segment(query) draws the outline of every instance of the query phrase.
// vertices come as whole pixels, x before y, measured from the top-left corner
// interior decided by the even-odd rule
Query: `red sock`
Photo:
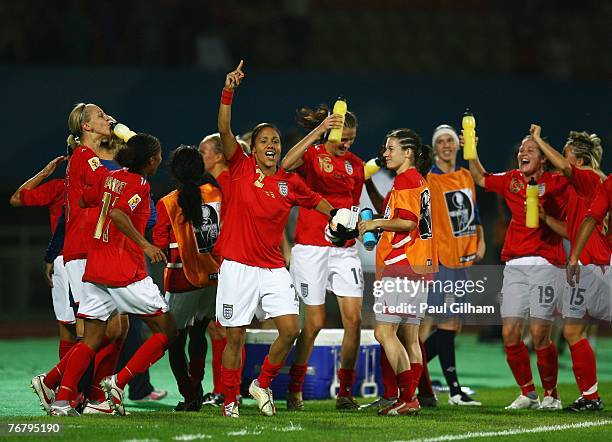
[[[100,386],[100,382],[104,377],[112,375],[115,371],[117,364],[123,345],[123,339],[117,339],[117,340],[110,342],[105,346],[100,348],[96,354],[94,366],[94,372],[88,398],[93,401],[104,402],[106,399],[104,392]]]
[[[212,343],[212,357],[213,379],[213,393],[218,394],[223,393],[223,387],[221,381],[221,364],[223,351],[225,347],[227,341],[226,337],[221,339],[211,339]]]
[[[339,386],[338,397],[345,397],[352,396],[352,387],[355,381],[356,374],[354,369],[346,369],[340,368],[338,371]]]
[[[597,388],[598,387],[597,380],[596,359],[589,341],[585,337],[570,347],[573,369],[577,385],[583,397],[592,400],[599,399]]]
[[[285,364],[283,363],[276,365],[270,364],[268,354],[264,360],[258,380],[259,386],[262,388],[269,388],[271,381],[277,376],[281,369]]]
[[[121,371],[117,375],[117,386],[122,389],[125,388],[125,385],[138,374],[145,372],[147,369],[161,358],[169,344],[169,341],[166,335],[162,333],[155,333],[147,339],[132,357]]]
[[[52,368],[45,376],[44,383],[47,387],[51,389],[55,389],[59,386],[64,372],[65,372],[68,361],[71,355],[75,348],[77,343],[75,343],[72,347],[60,361],[57,365]]]
[[[384,389],[383,396],[388,399],[391,398],[396,398],[398,395],[398,386],[395,373],[393,369],[390,365],[383,347],[381,346],[380,362],[381,364],[381,371],[383,386]]]
[[[419,338],[419,345],[421,350],[423,363],[422,364],[422,373],[418,381],[418,390],[420,395],[434,396],[434,394],[428,369],[427,362],[427,355],[425,347]]]
[[[551,342],[550,346],[537,350],[536,349],[537,359],[537,365],[543,387],[545,391],[545,396],[551,396],[558,400],[557,389],[558,363],[558,353],[555,344]]]
[[[71,341],[64,340],[60,340],[59,343],[59,359],[61,360],[70,350],[75,344],[75,342]]]
[[[237,395],[239,391],[240,385],[240,368],[231,369],[221,366],[220,371],[221,382],[223,386],[224,401],[224,405],[227,405],[237,401]]]
[[[81,378],[89,366],[95,354],[93,350],[83,343],[79,342],[70,353],[69,360],[66,366],[66,370],[62,378],[60,388],[56,397],[57,401],[65,400],[69,401],[76,397],[78,392],[78,383]]]
[[[290,372],[290,382],[288,388],[289,392],[295,393],[302,392],[303,385],[305,377],[307,372],[308,364],[302,364],[302,365],[294,363],[291,367]]]
[[[527,396],[530,392],[535,391],[535,387],[533,383],[533,378],[531,370],[529,353],[527,348],[522,341],[519,344],[510,346],[505,346],[504,349],[506,353],[507,362],[514,376],[517,383],[520,387],[523,395]]]
[[[416,389],[422,376],[424,370],[423,368],[425,364],[415,363],[411,363],[412,381],[410,388],[410,396],[411,400],[415,395]]]
[[[411,392],[411,388],[414,383],[413,378],[413,373],[411,368],[407,370],[403,371],[396,376],[397,382],[400,392],[400,399],[406,402],[412,402],[413,392]]]

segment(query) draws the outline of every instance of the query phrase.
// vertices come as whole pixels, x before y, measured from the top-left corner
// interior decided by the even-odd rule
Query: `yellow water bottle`
[[[538,188],[538,184],[532,176],[527,186],[526,193],[526,227],[531,228],[539,228],[539,211]]]
[[[472,113],[467,109],[463,116],[462,120],[463,136],[464,141],[463,152],[463,156],[464,160],[476,160],[476,143],[475,136],[476,138],[475,130],[476,124],[475,119]]]
[[[344,118],[347,111],[347,104],[345,98],[339,97],[335,103],[333,109],[332,113],[341,115],[343,118],[343,125],[344,123]],[[328,137],[328,141],[332,143],[338,143],[341,141],[343,128],[333,128],[329,133]]]
[[[365,163],[364,168],[364,172],[365,178],[366,180],[379,171],[381,167],[379,164],[379,162],[378,158],[374,158]]]

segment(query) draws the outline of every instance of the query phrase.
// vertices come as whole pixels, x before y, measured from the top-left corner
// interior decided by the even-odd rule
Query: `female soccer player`
[[[610,314],[610,289],[604,281],[604,268],[610,264],[610,249],[603,233],[603,225],[599,223],[578,256],[582,269],[582,277],[574,287],[566,286],[563,292],[563,306],[562,311],[564,320],[563,333],[570,348],[574,373],[581,396],[566,409],[573,411],[602,410],[603,406],[597,390],[596,359],[590,344],[586,338],[587,318],[608,319]],[[605,176],[599,169],[602,153],[601,141],[596,135],[583,132],[571,131],[562,155],[541,138],[541,126],[533,124],[530,130],[534,140],[553,166],[568,179],[567,217],[564,225],[567,237],[574,246],[582,221],[585,217],[597,190]],[[544,214],[544,221],[550,226],[559,225],[560,221]]]
[[[198,148],[182,145],[171,153],[170,170],[178,188],[158,201],[157,207],[158,219],[153,231],[153,241],[156,246],[168,250],[168,261],[164,276],[164,286],[170,311],[175,320],[178,331],[178,337],[169,348],[170,365],[184,400],[176,406],[175,411],[199,411],[202,404],[202,385],[206,347],[205,331],[209,321],[215,317],[216,286],[219,262],[213,251],[220,229],[221,192],[205,172],[203,159]],[[190,338],[189,347],[189,361],[187,361],[184,350],[188,334]],[[188,333],[194,325],[197,333]]]
[[[467,268],[477,261],[483,258],[486,249],[483,230],[476,203],[476,194],[474,182],[469,171],[456,165],[460,142],[458,135],[453,127],[443,124],[435,129],[432,139],[432,144],[435,154],[435,164],[427,175],[427,182],[431,192],[434,229],[436,233],[439,270],[435,278],[446,286],[447,281],[465,281],[469,279]],[[437,355],[444,375],[450,390],[448,402],[451,405],[482,405],[461,391],[455,360],[455,337],[460,328],[461,316],[450,314],[433,315],[436,330],[430,334],[424,343],[427,360],[424,365]],[[428,305],[440,305],[465,302],[465,296],[459,297],[453,293],[440,292],[435,285],[428,295]],[[426,369],[419,385],[419,400],[422,406],[427,401],[434,406],[436,402]]]
[[[324,231],[328,221],[324,215],[314,210],[300,208],[295,233],[295,245],[291,252],[291,274],[305,308],[305,323],[296,344],[295,359],[290,371],[291,379],[286,407],[291,410],[303,410],[302,388],[314,342],[325,322],[325,298],[327,290],[336,294],[344,329],[338,374],[339,388],[336,403],[336,409],[357,409],[358,405],[351,392],[355,377],[355,367],[359,351],[363,281],[361,264],[354,239],[339,247],[333,246],[325,239]],[[298,124],[312,131],[291,149],[282,160],[281,166],[286,170],[296,171],[311,189],[323,196],[335,207],[358,206],[364,182],[364,162],[348,150],[356,138],[357,120],[353,113],[347,111],[343,125],[341,115],[329,115],[329,109],[324,105],[315,110],[304,108],[298,111]],[[343,128],[340,144],[324,140],[325,132],[335,128]]]
[[[315,208],[327,216],[332,208],[328,202],[308,188],[297,175],[288,173],[278,167],[281,146],[280,133],[272,124],[262,123],[256,126],[251,139],[251,155],[246,155],[236,141],[231,129],[231,106],[234,90],[244,78],[242,60],[236,70],[227,74],[219,108],[218,124],[225,155],[228,161],[231,180],[229,201],[220,239],[220,250],[224,260],[220,269],[217,299],[217,318],[227,331],[227,344],[223,354],[222,379],[225,389],[224,417],[239,417],[236,395],[240,380],[241,352],[247,329],[256,313],[260,319],[273,318],[279,333],[262,365],[260,376],[249,387],[250,394],[256,399],[261,413],[267,416],[275,415],[275,410],[270,383],[279,372],[290,349],[299,333],[299,301],[280,249],[283,232],[291,207],[297,205],[310,209]]]
[[[505,409],[537,408],[541,410],[557,410],[562,408],[557,392],[558,357],[556,347],[551,340],[552,317],[559,306],[561,271],[557,266],[562,266],[565,260],[561,237],[547,226],[541,225],[536,228],[526,227],[526,187],[531,178],[537,182],[541,201],[546,212],[560,219],[564,217],[566,178],[544,171],[546,159],[532,136],[527,136],[522,140],[517,157],[518,169],[496,174],[487,173],[478,159],[470,161],[470,170],[476,184],[504,197],[512,216],[506,236],[501,258],[505,263],[501,300],[502,334],[508,364],[522,393]],[[533,381],[528,350],[522,340],[525,317],[530,316],[530,331],[537,354],[538,369],[544,390],[544,399],[540,402]]]
[[[423,307],[427,302],[427,283],[437,266],[431,218],[430,191],[423,177],[432,166],[432,148],[422,143],[418,134],[410,129],[396,129],[387,134],[384,155],[386,167],[397,172],[393,186],[384,203],[384,218],[361,222],[359,226],[360,234],[381,229],[382,233],[376,252],[377,280],[375,284],[375,297],[374,309],[376,320],[374,335],[384,349],[400,390],[399,398],[392,404],[380,410],[379,415],[405,415],[417,413],[420,409],[419,401],[413,397],[422,372],[423,362],[418,339],[419,325],[425,313]]]

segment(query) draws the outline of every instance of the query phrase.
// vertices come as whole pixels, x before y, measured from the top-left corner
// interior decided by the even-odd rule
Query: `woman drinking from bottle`
[[[290,271],[301,299],[305,306],[305,323],[296,344],[295,359],[290,371],[291,378],[287,400],[287,408],[293,410],[303,410],[302,388],[314,342],[325,321],[325,298],[328,290],[336,295],[341,314],[344,331],[338,374],[339,388],[336,404],[336,409],[357,409],[358,405],[351,392],[355,377],[355,367],[359,351],[363,284],[361,264],[354,239],[334,247],[324,236],[324,230],[328,220],[324,215],[312,209],[300,208],[295,233],[295,245],[292,250]],[[305,181],[308,186],[323,196],[335,207],[348,207],[359,204],[364,181],[364,162],[349,150],[356,137],[357,119],[353,113],[347,112],[344,119],[339,114],[330,114],[326,105],[316,109],[303,108],[298,111],[297,120],[302,127],[312,129],[310,133],[287,153],[282,162],[283,169],[296,171]],[[334,129],[342,129],[340,143],[325,140],[325,133]]]

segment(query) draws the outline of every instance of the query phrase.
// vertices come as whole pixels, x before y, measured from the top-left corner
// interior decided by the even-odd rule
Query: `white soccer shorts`
[[[604,320],[610,320],[610,289],[605,280],[606,267],[591,265],[580,265],[580,282],[573,287],[565,284],[563,295],[563,305],[562,310],[564,318],[574,318],[585,319],[592,318]]]
[[[201,320],[205,318],[214,319],[216,306],[216,296],[217,286],[209,286],[191,291],[175,293],[170,292],[166,292],[166,300],[169,307],[169,311],[175,319],[176,327],[180,330],[193,325],[196,319]]]
[[[347,248],[335,247],[326,247],[297,244],[292,249],[290,271],[298,293],[302,301],[308,305],[325,305],[326,290],[332,292],[337,296],[346,297],[363,297],[363,277],[361,263],[356,245]]]
[[[236,327],[249,325],[255,315],[260,320],[286,315],[299,315],[299,301],[289,273],[285,268],[270,269],[251,266],[225,259],[220,267],[216,303],[216,316],[221,325],[228,327]]]
[[[68,277],[69,284],[70,288],[74,301],[78,306],[84,297],[84,291],[85,291],[83,283],[82,278],[84,274],[86,265],[86,259],[76,259],[65,263],[65,267]]]
[[[402,277],[383,277],[381,281],[376,281],[374,293],[374,303],[373,308],[375,315],[375,320],[378,322],[398,324],[412,324],[419,325],[427,312],[427,304],[428,294],[427,281],[421,280],[413,280]]]
[[[70,292],[68,275],[63,260],[63,256],[56,257],[53,264],[53,273],[52,278],[53,286],[51,290],[54,311],[57,321],[66,324],[75,324],[75,318],[74,311],[70,303]]]
[[[105,321],[115,313],[121,314],[128,313],[145,316],[156,316],[168,311],[168,305],[153,280],[149,276],[124,287],[108,287],[104,285],[84,282],[85,296],[79,307],[78,317]]]
[[[537,256],[530,256],[510,260],[506,262],[503,275],[503,283],[501,293],[501,306],[500,310],[502,318],[514,317],[523,318],[532,317],[550,321],[554,319],[555,314],[561,311],[561,301],[565,278],[565,270],[549,263],[545,258]]]

